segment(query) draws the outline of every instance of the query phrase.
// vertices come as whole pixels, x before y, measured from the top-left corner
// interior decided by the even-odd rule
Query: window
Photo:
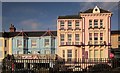
[[[45,39],[45,40],[44,43],[45,41],[45,46],[49,46],[49,39]]]
[[[63,58],[65,58],[65,50],[63,50]]]
[[[100,40],[103,40],[103,33],[100,33]]]
[[[89,58],[92,58],[93,56],[93,51],[91,49],[89,52]]]
[[[60,34],[60,37],[61,45],[64,45],[64,34]]]
[[[79,29],[79,21],[76,20],[75,23],[75,28],[78,29]]]
[[[100,50],[100,58],[104,58],[104,51],[102,50]]]
[[[69,20],[68,23],[68,29],[72,29],[72,21]]]
[[[60,29],[64,29],[64,21],[60,21]]]
[[[22,47],[22,40],[17,40],[17,47]]]
[[[120,45],[118,45],[118,48],[120,48]]]
[[[118,38],[118,41],[120,41],[120,35]]]
[[[5,40],[5,47],[7,47],[7,40]]]
[[[0,47],[4,46],[3,45],[3,43],[1,39],[0,40]]]
[[[89,20],[89,28],[92,28],[92,20]]]
[[[5,56],[7,56],[7,51],[4,51]]]
[[[17,51],[17,54],[19,54],[19,51]]]
[[[77,62],[77,50],[75,50],[75,59]]]
[[[100,23],[100,28],[104,27],[103,26],[103,20],[101,18]]]
[[[98,20],[94,20],[94,28],[98,28]]]
[[[98,40],[98,33],[94,33],[94,40]]]
[[[45,54],[50,54],[50,50],[45,50]]]
[[[26,38],[25,40],[24,38],[24,47],[27,47],[27,43],[26,45],[27,41]]]
[[[71,45],[72,38],[72,34],[68,34],[68,40],[67,45]]]
[[[68,41],[71,41],[72,39],[72,34],[68,34]]]
[[[75,34],[75,45],[79,45],[79,39],[80,41],[79,37],[79,34]]]
[[[31,47],[36,47],[37,45],[36,39],[32,39],[31,42]]]
[[[98,58],[99,55],[98,50],[95,50],[94,53],[94,58]]]
[[[89,39],[91,42],[92,38],[92,33],[89,33]]]
[[[67,61],[70,62],[72,61],[72,50],[67,50]]]
[[[78,41],[79,41],[79,34],[75,34],[75,40]]]
[[[94,44],[98,44],[98,33],[94,33]]]

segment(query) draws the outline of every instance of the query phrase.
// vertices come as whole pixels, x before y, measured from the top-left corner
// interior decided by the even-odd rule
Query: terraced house
[[[20,31],[16,31],[16,27],[15,29],[14,25],[11,24],[10,28],[10,32],[5,32],[5,34],[9,39],[8,38],[9,44],[10,45],[8,51],[10,51],[6,54],[12,54],[18,57],[26,59],[27,58],[33,58],[34,56],[36,57],[37,55],[37,58],[46,58],[46,54],[47,55],[52,58],[53,56],[50,55],[55,55],[56,53],[57,44],[56,41],[57,43],[56,35],[57,35],[56,31],[49,31],[51,30],[43,31],[22,31],[24,30]]]
[[[58,44],[57,46],[58,52],[57,52],[59,56],[67,61],[71,61],[76,60],[79,58],[85,59],[90,58],[109,58],[111,42],[110,36],[111,36],[110,30],[111,32],[111,18],[112,14],[111,12],[100,8],[96,6],[92,9],[89,9],[83,12],[81,12],[76,15],[70,15],[62,16],[58,16],[57,23],[57,32]]]

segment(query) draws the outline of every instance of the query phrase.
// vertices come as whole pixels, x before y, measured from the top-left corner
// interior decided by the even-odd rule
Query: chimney
[[[13,24],[11,24],[9,30],[11,32],[16,32],[16,29]]]

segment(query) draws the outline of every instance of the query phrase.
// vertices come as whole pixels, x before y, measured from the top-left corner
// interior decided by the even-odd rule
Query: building
[[[45,57],[44,58],[48,56],[54,57],[52,56],[56,54],[57,44],[57,32],[55,31],[49,31],[51,30],[43,31],[22,31],[24,30],[20,31],[16,31],[16,27],[15,29],[14,25],[11,24],[10,29],[9,27],[10,31],[9,29],[10,32],[3,32],[1,33],[2,35],[0,39],[0,43],[1,41],[0,45],[1,50],[0,51],[3,53],[0,53],[1,54],[1,58],[2,60],[5,56],[5,55],[9,54],[12,55],[12,54],[17,57],[20,56],[18,57],[24,58],[22,57],[26,58],[31,57],[31,58],[35,56],[38,56],[38,58],[43,57],[41,58]]]
[[[110,49],[111,43],[111,38],[110,40],[111,32],[110,34],[111,28],[111,18],[112,14],[111,12],[100,8],[96,6],[92,9],[89,9],[83,12],[81,12],[77,15],[70,15],[62,16],[58,16],[57,23],[57,35],[58,41],[57,50],[58,56],[59,56],[67,61],[76,60],[79,58],[85,59],[90,58],[109,58]]]
[[[111,44],[112,44],[111,48],[115,49],[120,48],[120,30],[113,30],[115,31],[111,31]]]
[[[120,30],[113,30],[115,31],[111,31],[111,43],[112,47],[111,45],[112,50],[111,51],[115,56],[115,58],[120,58]]]

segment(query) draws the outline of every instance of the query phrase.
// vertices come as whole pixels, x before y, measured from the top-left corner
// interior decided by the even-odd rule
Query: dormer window
[[[94,10],[97,11],[97,9]]]
[[[93,8],[93,13],[100,13],[100,10],[96,5],[94,9]]]

